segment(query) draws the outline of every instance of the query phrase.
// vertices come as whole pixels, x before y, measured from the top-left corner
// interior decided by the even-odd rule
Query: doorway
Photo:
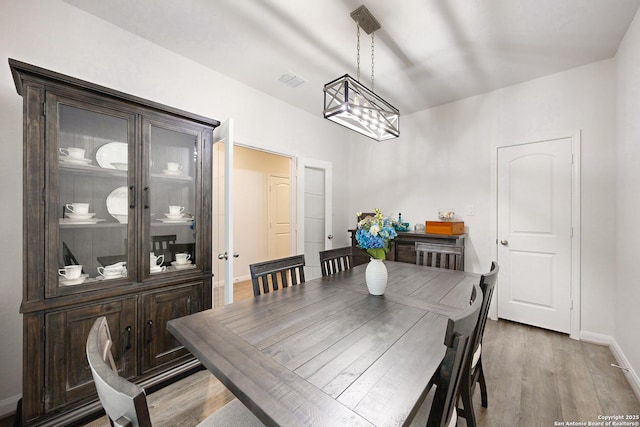
[[[579,212],[579,135],[498,148],[497,161],[497,244],[498,261],[501,268],[498,289],[498,317],[565,333],[577,337],[579,333]]]

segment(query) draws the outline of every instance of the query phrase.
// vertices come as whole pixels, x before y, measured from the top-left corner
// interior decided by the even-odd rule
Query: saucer
[[[167,175],[177,176],[181,176],[182,175],[182,171],[181,171],[163,170],[163,173]]]
[[[178,220],[183,218],[184,216],[184,214],[182,213],[178,214],[174,214],[166,213],[164,214],[168,219],[173,220]]]
[[[189,261],[186,262],[181,264],[176,261],[174,261],[170,264],[175,268],[178,269],[181,269],[192,268],[190,267],[194,265]]]
[[[82,221],[83,220],[88,220],[95,216],[95,213],[88,213],[84,214],[68,212],[67,211],[66,215],[69,219],[74,220]]]
[[[108,276],[103,275],[99,275],[99,278],[102,280],[108,280],[126,277],[126,273],[117,273],[119,274],[107,275]]]
[[[59,284],[62,286],[70,286],[80,284],[84,282],[88,277],[88,274],[83,274],[79,277],[74,279],[67,279],[63,277],[59,276]]]
[[[59,158],[62,162],[74,164],[87,165],[91,163],[93,161],[90,159],[82,158],[78,158],[66,156],[61,155]]]
[[[162,269],[164,268],[162,266],[158,266],[156,267],[151,267],[150,269],[150,273],[157,273],[161,272],[166,271],[166,268]]]

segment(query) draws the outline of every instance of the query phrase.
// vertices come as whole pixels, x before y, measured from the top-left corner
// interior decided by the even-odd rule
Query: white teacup
[[[80,148],[76,147],[72,147],[62,148],[62,146],[59,150],[61,154],[62,154],[68,157],[78,159],[84,159],[85,157],[85,149]]]
[[[59,275],[67,279],[76,279],[80,277],[81,275],[82,269],[82,265],[68,265],[63,268],[58,270]]]
[[[124,271],[125,271],[124,262],[120,262],[115,264],[109,265],[105,267],[99,266],[97,269],[98,273],[104,277],[107,278],[119,277],[123,275]]]
[[[167,170],[173,172],[180,172],[182,169],[181,165],[175,162],[168,162],[167,165]]]
[[[184,264],[188,263],[191,257],[191,255],[187,253],[177,253],[175,254],[176,262],[179,264]]]
[[[166,271],[167,266],[157,266],[153,267],[153,265],[150,270],[153,273],[162,272]]]
[[[180,206],[169,206],[169,214],[172,215],[179,215],[183,213],[184,209],[184,207]]]
[[[164,262],[164,255],[155,256],[154,253],[151,253],[150,256],[150,265],[152,269],[155,266],[159,266],[163,264]]]
[[[79,214],[87,214],[89,210],[89,203],[70,203],[72,204],[67,204],[65,205],[67,210],[72,213]]]

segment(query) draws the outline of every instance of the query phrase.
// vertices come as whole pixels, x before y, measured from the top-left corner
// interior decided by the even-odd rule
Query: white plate
[[[95,216],[95,213],[80,214],[78,213],[66,212],[66,216],[70,219],[75,221],[84,220],[88,220]]]
[[[87,165],[91,163],[92,161],[91,159],[81,158],[77,158],[66,156],[60,156],[59,158],[61,162],[73,164]]]
[[[59,284],[62,286],[70,286],[80,284],[84,282],[88,277],[88,274],[84,274],[79,277],[80,278],[72,279],[67,279],[63,277],[59,277]]]
[[[182,176],[182,171],[175,171],[167,170],[163,170],[163,172],[165,175],[178,176]]]
[[[128,144],[120,142],[111,142],[101,146],[96,152],[96,160],[101,168],[116,169],[111,163],[128,163]]]
[[[184,219],[184,214],[175,214],[165,213],[166,218],[172,220]]]
[[[119,187],[112,191],[108,196],[106,200],[106,204],[109,214],[113,216],[117,220],[121,222],[118,218],[119,215],[122,220],[122,216],[128,217],[128,188],[125,186]]]
[[[61,226],[62,225],[91,225],[99,223],[97,222],[105,221],[105,219],[94,218],[90,218],[79,220],[75,220],[68,218],[61,218],[59,222]]]
[[[179,270],[182,269],[195,268],[195,265],[190,262],[190,261],[186,263],[182,264],[177,263],[177,261],[173,261],[171,264],[173,267]]]
[[[190,218],[172,219],[166,218],[159,218],[158,221],[160,221],[164,223],[177,223],[175,224],[182,223],[186,223],[194,221],[192,220],[194,219]]]

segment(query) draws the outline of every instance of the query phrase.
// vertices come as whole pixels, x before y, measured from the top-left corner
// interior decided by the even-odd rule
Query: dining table
[[[366,264],[255,297],[168,321],[168,331],[266,425],[289,426],[408,426],[431,388],[431,380],[445,353],[444,337],[448,318],[468,308],[473,285],[479,282],[480,275],[463,271],[447,270],[385,260],[388,273],[387,288],[382,296],[369,295],[365,280]]]

